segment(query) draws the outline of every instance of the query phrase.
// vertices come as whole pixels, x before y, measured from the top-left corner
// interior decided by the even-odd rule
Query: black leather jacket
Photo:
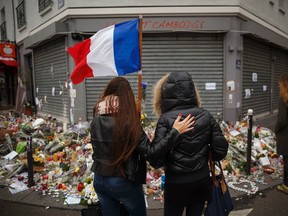
[[[126,161],[125,168],[125,177],[130,180],[138,183],[145,184],[146,182],[146,160],[152,162],[158,159],[154,158],[163,158],[168,151],[176,144],[181,137],[179,133],[176,129],[172,128],[166,133],[165,138],[161,139],[155,138],[151,144],[144,131],[142,131],[141,138],[139,141],[139,144],[130,158]],[[91,139],[93,147],[93,158],[94,162],[91,170],[96,174],[106,176],[121,176],[120,173],[113,169],[109,165],[110,161],[112,158],[112,141],[114,126],[114,117],[107,115],[96,115],[91,123]]]
[[[163,85],[161,96],[161,108],[162,114],[159,119],[156,129],[159,137],[164,137],[171,128],[178,114],[180,113],[185,117],[191,113],[195,118],[196,122],[193,130],[182,135],[182,138],[177,145],[162,158],[158,158],[158,162],[151,164],[156,167],[164,166],[166,176],[165,181],[172,183],[186,183],[196,181],[208,176],[209,175],[208,162],[208,150],[210,145],[213,160],[221,160],[225,158],[228,148],[228,144],[218,124],[213,117],[208,111],[197,106],[197,96],[191,76],[187,73],[171,73]]]

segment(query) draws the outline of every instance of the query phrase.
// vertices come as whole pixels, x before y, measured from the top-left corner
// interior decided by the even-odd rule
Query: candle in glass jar
[[[53,156],[54,158],[54,162],[57,162],[58,161],[58,157],[57,153],[54,153]]]
[[[71,156],[71,161],[74,162],[75,160],[75,151],[72,151]]]

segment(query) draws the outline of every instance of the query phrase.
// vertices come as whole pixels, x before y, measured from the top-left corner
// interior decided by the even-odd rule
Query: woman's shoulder
[[[92,127],[98,124],[114,124],[114,117],[112,115],[104,114],[106,115],[100,114],[96,114],[93,118],[91,122],[90,127]]]
[[[211,116],[211,113],[207,110],[204,108],[200,107],[196,107],[192,109],[192,113],[190,114],[193,114],[203,116]]]

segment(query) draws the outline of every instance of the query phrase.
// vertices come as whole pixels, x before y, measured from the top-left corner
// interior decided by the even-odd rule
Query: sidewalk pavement
[[[13,194],[6,188],[0,188],[0,200],[15,203],[20,203],[26,205],[38,207],[43,207],[43,209],[47,209],[52,208],[61,210],[72,210],[79,211],[79,216],[81,208],[82,210],[86,206],[76,204],[68,205],[64,204],[64,197],[60,195],[59,197],[53,197],[50,195],[44,195],[39,192],[33,191],[29,189],[25,191]],[[159,197],[156,195],[154,196],[150,194],[147,198],[147,202],[148,206],[147,211],[148,215],[162,215],[163,209],[163,203],[158,200],[153,199],[153,197]],[[264,173],[265,184],[257,183],[257,187],[260,187],[256,195],[262,195],[261,191],[271,188],[281,183],[282,183],[282,179],[272,179],[270,175]],[[243,192],[233,190],[233,189],[229,188],[230,193],[235,203],[238,200],[245,198],[245,196],[250,196]],[[156,213],[159,212],[159,214]]]

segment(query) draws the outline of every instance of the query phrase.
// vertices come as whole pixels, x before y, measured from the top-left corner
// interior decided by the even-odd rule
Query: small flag
[[[74,59],[75,65],[76,65],[70,76],[73,84],[79,84],[86,78],[92,77],[111,76],[119,76],[135,72],[140,70],[140,59],[139,36],[139,19],[135,19],[110,26],[99,31],[88,39],[72,47],[68,48],[68,52]]]

